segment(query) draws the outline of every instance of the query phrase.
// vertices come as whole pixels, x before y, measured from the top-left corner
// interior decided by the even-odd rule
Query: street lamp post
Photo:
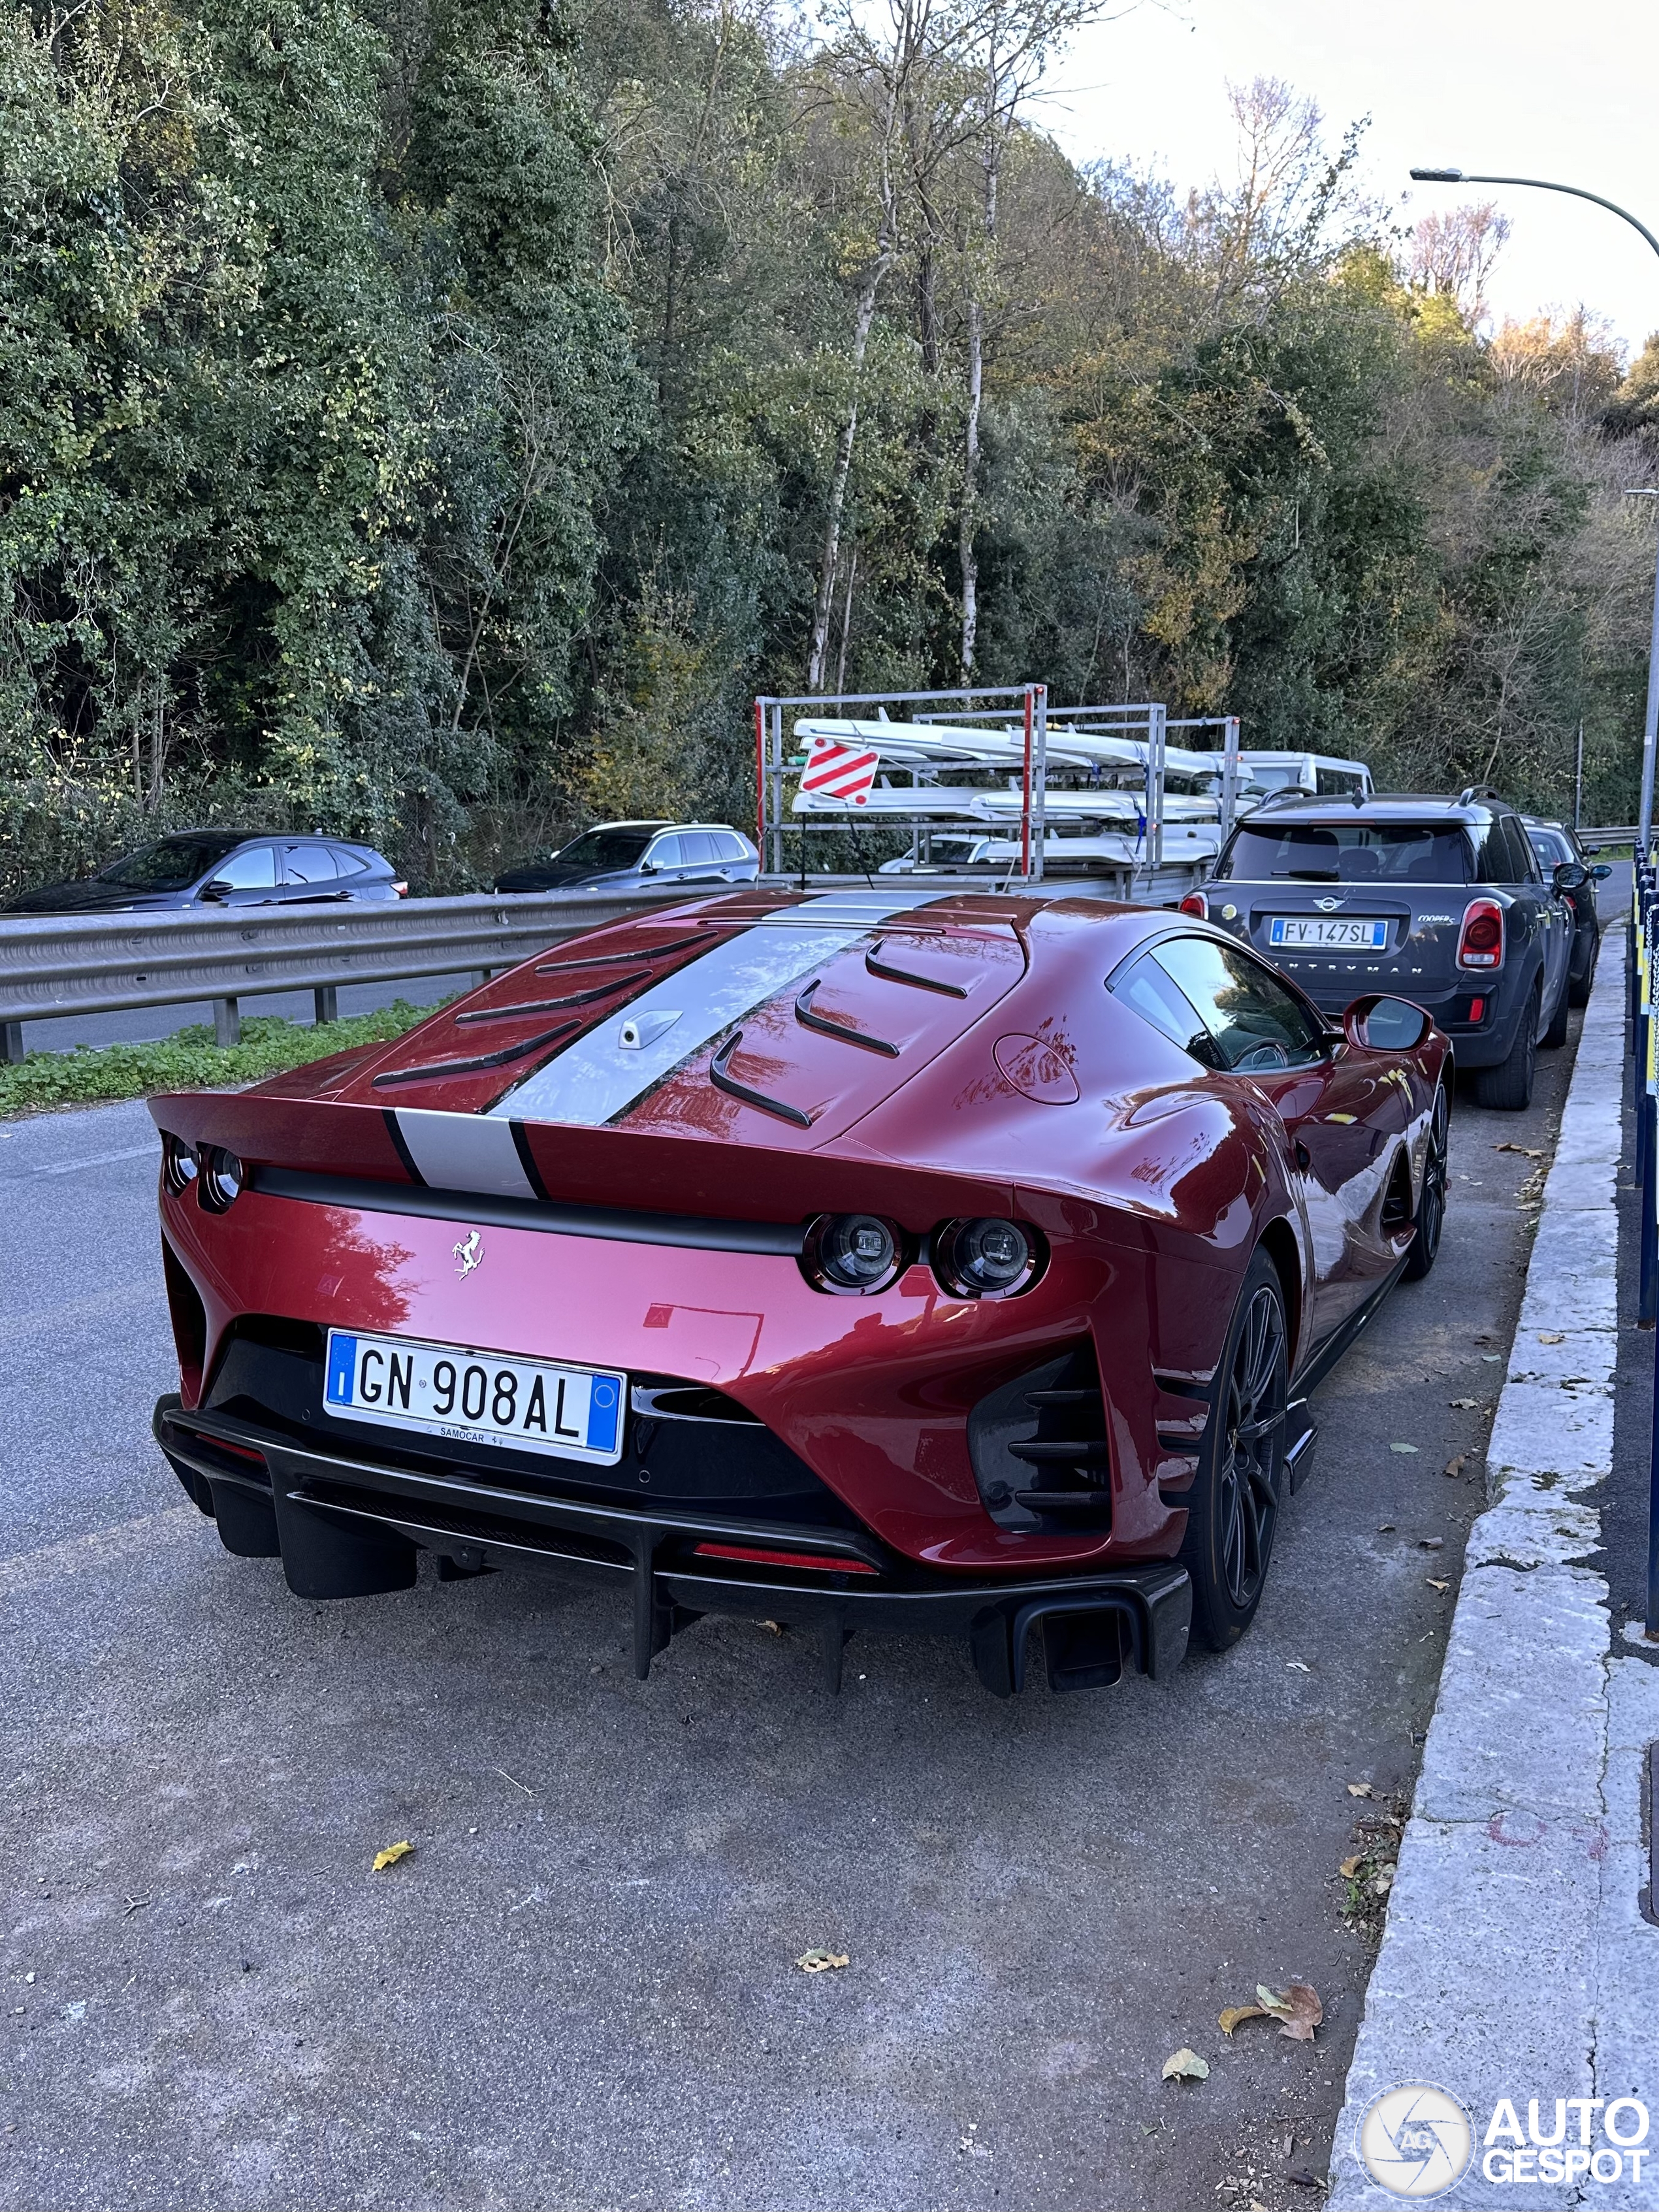
[[[1656,553],[1655,597],[1645,713],[1638,826],[1638,849],[1646,852],[1651,831],[1655,784],[1656,745],[1659,739],[1659,556]],[[1413,181],[1513,185],[1552,191],[1587,200],[1617,215],[1632,226],[1659,256],[1659,237],[1627,210],[1601,196],[1579,187],[1534,178],[1462,172],[1456,168],[1413,167],[1409,173]],[[1659,497],[1659,490],[1643,489],[1630,495]]]

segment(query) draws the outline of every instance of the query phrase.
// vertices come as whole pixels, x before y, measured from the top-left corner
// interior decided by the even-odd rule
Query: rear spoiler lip
[[[510,1207],[514,1224],[645,1243],[689,1242],[711,1249],[795,1252],[803,1226],[822,1212],[875,1212],[920,1234],[945,1219],[1015,1212],[1015,1178],[884,1156],[849,1132],[823,1149],[799,1151],[660,1133],[455,1115],[455,1133],[512,1130],[514,1144],[535,1176],[504,1184],[488,1167],[499,1146],[479,1146],[479,1176],[451,1172],[421,1180],[398,1136],[396,1115],[383,1106],[203,1091],[160,1094],[148,1103],[161,1130],[187,1142],[218,1145],[240,1158],[256,1188],[266,1170],[349,1186],[361,1208],[484,1221],[486,1207]],[[607,1228],[574,1226],[586,1216],[608,1216]],[[672,1239],[661,1232],[668,1223],[684,1225]],[[455,1149],[461,1158],[475,1150],[470,1142]],[[732,1242],[743,1231],[761,1242]]]

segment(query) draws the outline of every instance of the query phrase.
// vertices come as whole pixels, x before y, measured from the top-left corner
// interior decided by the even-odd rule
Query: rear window
[[[1461,830],[1437,824],[1285,823],[1281,826],[1252,821],[1240,828],[1216,870],[1218,878],[1240,880],[1459,884],[1470,881],[1468,843]]]

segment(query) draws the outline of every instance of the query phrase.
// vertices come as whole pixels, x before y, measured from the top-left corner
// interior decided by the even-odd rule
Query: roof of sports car
[[[1171,917],[1097,902],[882,889],[821,894],[753,891],[682,905],[587,932],[443,1009],[392,1045],[343,1055],[260,1086],[265,1095],[662,1134],[778,1140],[792,1127],[811,1149],[832,1141],[943,1054],[1030,979],[1042,985],[1049,1026],[1025,1005],[1008,1026],[1065,1061],[1066,1048],[1051,1023],[1064,1015],[1073,952],[1097,985],[1134,937]]]

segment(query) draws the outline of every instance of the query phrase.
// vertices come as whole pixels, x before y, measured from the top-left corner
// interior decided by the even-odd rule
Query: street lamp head
[[[1408,173],[1413,181],[1455,183],[1463,181],[1463,171],[1455,167],[1413,167]]]

